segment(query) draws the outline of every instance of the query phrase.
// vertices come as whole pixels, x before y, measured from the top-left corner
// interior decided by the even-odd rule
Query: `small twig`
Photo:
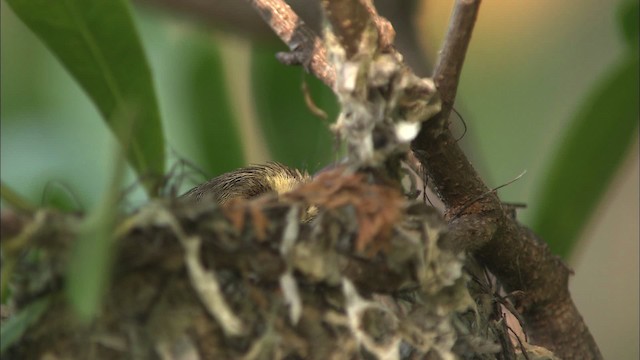
[[[489,195],[490,194],[496,194],[497,190],[498,190],[511,184],[523,177],[526,173],[526,170],[525,170],[515,178],[484,193],[472,199],[465,204],[459,209],[456,212],[452,217],[452,220],[457,218],[470,206],[476,202]]]
[[[427,187],[433,194],[435,191],[431,185],[427,173],[422,165],[413,152],[409,151],[406,158],[404,162],[405,162],[409,169],[411,169],[422,181],[422,192],[423,202],[433,207],[437,207],[429,198],[427,192]]]
[[[325,121],[328,121],[328,116],[326,112],[317,105],[313,99],[308,86],[307,82],[303,77],[301,88],[304,98],[305,103],[310,111],[316,116]]]
[[[511,327],[507,326],[508,331],[510,331],[514,336],[518,343],[522,353],[526,360],[530,360],[528,353],[523,343],[519,337],[516,333]]]
[[[282,0],[250,0],[250,2],[281,40],[285,42],[291,51],[295,53],[292,57],[301,63],[305,65],[305,68],[332,89],[335,81],[335,73],[332,67],[328,63],[325,50],[321,40],[288,5]]]
[[[363,4],[370,16],[378,32],[379,37],[378,42],[379,48],[381,51],[385,51],[391,48],[395,39],[396,34],[395,30],[393,26],[387,19],[383,17],[378,14],[376,9],[373,5],[372,0],[361,0]]]
[[[477,16],[481,0],[457,0],[454,6],[453,12],[440,56],[434,70],[433,77],[437,85],[443,104],[443,112],[448,112],[453,105],[456,96],[460,75]]]

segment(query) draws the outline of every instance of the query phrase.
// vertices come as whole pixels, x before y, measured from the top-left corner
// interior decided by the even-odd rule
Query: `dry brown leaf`
[[[301,201],[329,210],[340,208],[351,204],[355,209],[359,227],[359,232],[354,247],[359,251],[367,250],[367,254],[373,254],[389,248],[388,239],[395,223],[400,217],[403,199],[400,193],[395,189],[382,185],[366,183],[364,174],[357,173],[345,175],[342,167],[321,174],[311,182],[304,185],[287,195],[287,199]]]

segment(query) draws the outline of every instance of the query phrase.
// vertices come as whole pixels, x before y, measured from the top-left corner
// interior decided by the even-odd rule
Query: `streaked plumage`
[[[273,192],[278,194],[282,194],[292,190],[299,185],[307,182],[311,179],[308,173],[297,170],[276,162],[270,162],[263,165],[253,165],[245,168],[241,168],[218,176],[192,189],[182,196],[198,200],[207,199],[223,204],[235,198],[250,199],[266,193]]]

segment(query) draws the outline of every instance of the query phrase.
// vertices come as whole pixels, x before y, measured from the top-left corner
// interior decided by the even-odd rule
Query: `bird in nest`
[[[251,199],[267,193],[273,193],[281,195],[294,189],[300,185],[311,181],[311,177],[308,173],[293,169],[276,162],[269,162],[262,165],[254,165],[247,167],[238,169],[218,176],[204,183],[199,185],[185,193],[182,197],[193,199],[197,201],[214,201],[221,205],[223,205],[234,199]]]

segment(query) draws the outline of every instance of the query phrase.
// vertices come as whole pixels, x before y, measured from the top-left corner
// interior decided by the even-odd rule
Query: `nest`
[[[112,279],[103,297],[101,310],[89,325],[78,322],[62,291],[66,264],[78,224],[78,216],[39,212],[39,225],[30,238],[31,250],[40,253],[36,260],[20,261],[16,273],[30,276],[14,279],[14,298],[19,309],[39,304],[44,309],[22,338],[6,354],[13,358],[78,358],[245,359],[413,359],[496,358],[502,350],[500,344],[505,335],[500,317],[496,317],[494,301],[464,268],[464,257],[441,249],[437,244],[446,234],[446,226],[435,209],[405,199],[396,189],[373,183],[363,174],[344,175],[331,172],[279,199],[267,196],[253,200],[231,202],[222,208],[212,203],[173,199],[154,202],[119,220]],[[310,219],[304,217],[313,204],[315,215]]]

